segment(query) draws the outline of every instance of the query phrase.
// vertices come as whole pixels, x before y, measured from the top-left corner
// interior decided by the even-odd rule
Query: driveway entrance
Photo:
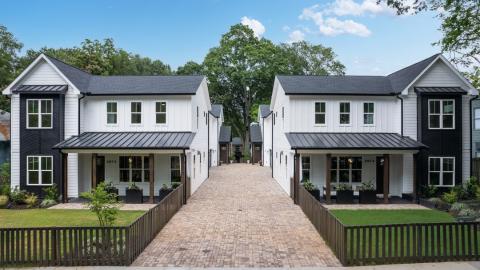
[[[187,203],[169,222],[133,264],[135,266],[170,266],[193,267],[294,267],[339,266],[339,262],[298,206],[294,205],[291,199],[271,177],[271,169],[249,164],[231,164],[210,169],[210,177],[190,198]]]

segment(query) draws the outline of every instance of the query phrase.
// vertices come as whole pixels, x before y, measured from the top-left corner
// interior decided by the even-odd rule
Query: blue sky
[[[438,30],[440,23],[431,12],[413,16],[396,16],[387,7],[375,5],[375,0],[304,0],[186,0],[152,1],[141,0],[133,1],[118,0],[46,1],[3,1],[0,11],[0,23],[6,26],[24,44],[24,48],[57,47],[69,47],[77,45],[86,38],[95,39],[113,38],[117,46],[142,55],[161,60],[175,68],[189,60],[201,62],[210,48],[217,45],[222,34],[228,31],[230,26],[242,21],[252,27],[259,35],[269,39],[276,43],[302,39],[332,47],[342,62],[346,65],[348,74],[384,75],[438,52],[440,48],[430,45],[442,36]]]

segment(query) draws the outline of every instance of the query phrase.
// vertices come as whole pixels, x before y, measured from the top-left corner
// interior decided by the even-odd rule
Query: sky
[[[375,0],[185,0],[156,1],[150,0],[109,0],[29,1],[18,0],[14,1],[3,1],[0,10],[0,24],[5,25],[24,45],[23,53],[27,49],[38,49],[45,46],[54,48],[79,46],[84,39],[98,39],[113,38],[117,47],[155,59],[159,59],[175,68],[190,60],[202,62],[209,49],[218,45],[222,34],[228,31],[231,25],[242,23],[252,28],[257,36],[269,39],[276,43],[282,43],[303,40],[316,44],[332,47],[339,59],[346,67],[346,73],[354,75],[385,75],[439,52],[439,47],[431,45],[442,37],[439,31],[440,21],[431,12],[414,15],[397,16],[391,9],[383,5],[377,5]]]

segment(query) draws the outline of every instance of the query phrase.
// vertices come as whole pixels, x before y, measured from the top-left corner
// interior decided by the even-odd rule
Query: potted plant
[[[230,155],[229,158],[230,164],[232,164],[235,159],[235,156],[234,155]]]
[[[370,181],[368,182],[363,182],[360,187],[359,194],[359,203],[364,204],[375,204],[376,202],[376,190],[372,182]]]
[[[354,199],[352,187],[350,185],[346,184],[339,184],[336,190],[336,202],[339,204],[353,204]]]
[[[320,192],[319,188],[312,183],[309,179],[304,179],[302,185],[303,183],[304,188],[313,196],[318,200],[320,200]]]
[[[172,192],[174,190],[181,185],[181,182],[172,182]]]
[[[168,187],[166,184],[162,184],[162,186],[159,191],[159,201],[163,200],[163,198],[164,198],[171,192],[172,192],[173,189]]]
[[[118,198],[119,193],[118,188],[115,187],[112,182],[106,182],[105,185],[105,191],[108,193],[113,194]]]
[[[126,189],[126,197],[125,202],[128,203],[143,203],[143,190],[137,186],[134,182],[131,182],[127,188]]]

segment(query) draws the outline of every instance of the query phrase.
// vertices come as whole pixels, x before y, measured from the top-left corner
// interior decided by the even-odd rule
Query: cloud
[[[289,34],[289,38],[287,42],[289,43],[293,43],[297,42],[302,41],[305,39],[305,33],[299,30],[294,30]]]
[[[263,24],[259,21],[255,19],[244,16],[244,17],[241,18],[241,24],[244,25],[248,26],[251,30],[252,29],[256,37],[259,38],[264,34],[265,30],[265,28]]]
[[[336,1],[328,5],[324,12],[326,14],[333,14],[337,16],[346,16],[350,15],[352,16],[371,15],[375,15],[384,13],[389,14],[394,14],[394,10],[388,7],[384,2],[377,4],[377,0],[364,0],[361,2],[357,2],[353,0],[336,0]]]
[[[344,20],[339,19],[335,17],[330,17],[324,18],[324,10],[317,11],[318,5],[308,8],[304,9],[302,13],[299,18],[303,20],[312,20],[316,25],[320,33],[327,36],[334,36],[342,34],[349,34],[356,35],[362,37],[367,37],[371,35],[371,31],[364,25],[360,23],[354,21],[350,19]]]

